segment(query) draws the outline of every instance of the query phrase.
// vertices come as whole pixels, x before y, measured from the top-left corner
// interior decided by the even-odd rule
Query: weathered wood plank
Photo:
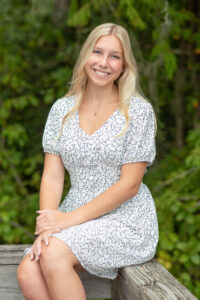
[[[15,299],[24,300],[24,298],[21,293],[19,288],[16,276],[17,265],[0,265],[0,300],[13,300]]]
[[[7,265],[3,264],[5,265],[0,265],[0,300],[7,300],[24,299],[24,298],[21,294],[17,281],[16,273],[17,269],[17,265]],[[111,280],[107,279],[102,279],[85,272],[85,273],[80,274],[81,279],[85,288],[87,296],[88,299],[97,298],[111,298]]]
[[[22,258],[24,249],[30,245],[0,245],[0,300],[24,300],[24,297],[22,295],[18,286],[16,273],[18,265]],[[104,278],[100,278],[91,274],[86,272],[80,274],[81,279],[85,288],[88,299],[97,298],[111,298],[111,288],[112,280]]]
[[[114,281],[107,279],[97,277],[87,272],[80,274],[88,299],[95,298],[111,298],[115,300],[193,300],[197,300],[179,281],[154,259],[150,261],[142,264],[126,267],[119,269],[118,276]],[[20,292],[17,281],[16,273],[17,267],[23,255],[24,249],[29,245],[0,245],[0,300],[24,300],[24,299]]]
[[[195,296],[190,293],[179,281],[154,259],[150,261],[142,264],[121,268],[119,271],[118,277],[114,280],[112,288],[112,295],[113,299],[118,300],[128,300],[132,299],[137,300],[178,300],[176,299],[185,300],[198,300]]]
[[[0,245],[0,265],[16,264],[20,264],[19,263],[22,258],[24,249],[31,246],[32,245]]]

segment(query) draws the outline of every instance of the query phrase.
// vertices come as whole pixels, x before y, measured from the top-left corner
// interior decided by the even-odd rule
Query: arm
[[[41,210],[48,209],[58,209],[59,204],[61,200],[63,190],[64,180],[65,170],[60,156],[48,153],[45,153],[45,157],[43,174],[42,176],[40,188],[40,208]]]
[[[41,181],[40,190],[40,209],[44,210],[45,209],[56,210],[58,207],[61,200],[63,190],[64,178],[64,167],[60,156],[48,153],[45,154],[44,168]],[[37,238],[34,242],[30,252],[31,260],[35,259],[38,260],[41,253],[41,245],[43,241],[48,246],[48,240],[52,232],[53,233],[60,231],[56,229],[50,229],[48,230],[42,230]],[[38,228],[38,222],[36,222],[36,235]]]
[[[44,168],[40,187],[40,211],[43,211],[42,212],[47,209],[50,210],[57,210],[61,200],[63,190],[65,170],[60,156],[48,153],[46,153],[45,156]],[[41,230],[41,226],[44,222],[40,222],[40,218],[39,215],[36,219],[36,230],[35,234],[39,234],[47,230],[51,229],[49,225],[44,227]]]
[[[49,229],[57,228],[64,229],[70,227],[75,226],[88,221],[94,219],[107,213],[111,211],[119,206],[124,202],[137,194],[144,174],[146,168],[147,162],[138,162],[136,163],[130,163],[122,165],[121,171],[120,180],[113,185],[104,192],[92,200],[88,203],[82,206],[71,212],[65,213],[55,210],[51,210],[47,209],[39,211],[40,215],[37,218],[37,223],[39,227],[39,233]]]
[[[102,216],[116,208],[132,197],[136,195],[138,192],[146,167],[152,163],[155,157],[155,126],[153,110],[150,104],[145,102],[137,102],[140,104],[131,106],[130,114],[134,116],[134,122],[131,123],[130,131],[125,144],[123,156],[121,163],[122,164],[120,177],[119,181],[113,185],[104,192],[83,206],[78,208],[71,212],[66,213],[62,213],[55,210],[48,210],[39,211],[40,215],[38,219],[39,226],[41,231],[50,226],[53,228],[58,228],[62,229],[74,226]]]
[[[121,172],[119,181],[109,188],[104,192],[86,204],[72,212],[74,224],[79,224],[103,215],[115,209],[129,199],[137,194],[143,178],[146,167],[153,162],[155,155],[155,126],[153,109],[150,104],[138,99],[135,104],[130,106],[130,113],[131,119],[130,126],[130,130],[127,135],[127,138],[124,145],[124,151],[121,163],[122,163]]]
[[[85,222],[89,220],[94,219],[111,211],[119,206],[127,200],[136,195],[137,195],[139,188],[143,178],[147,163],[148,162],[139,162],[135,163],[130,163],[122,165],[121,171],[120,180],[101,194],[92,200],[88,203],[71,212],[73,224],[71,226],[77,225]]]

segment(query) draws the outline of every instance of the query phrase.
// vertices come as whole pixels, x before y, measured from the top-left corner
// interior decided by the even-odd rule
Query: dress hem
[[[97,275],[96,273],[92,271],[86,266],[85,265],[80,259],[79,256],[73,248],[72,250],[72,247],[67,243],[60,238],[56,236],[52,235],[52,237],[55,237],[59,239],[60,240],[69,247],[78,260],[81,265],[85,270],[86,271],[97,277],[110,279],[114,280],[117,276],[112,277],[106,276]],[[117,270],[117,274],[118,272],[118,268],[116,268]]]

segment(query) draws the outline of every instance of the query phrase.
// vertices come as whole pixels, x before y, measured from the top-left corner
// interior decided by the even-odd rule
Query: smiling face
[[[95,45],[92,53],[85,65],[85,70],[88,77],[88,81],[98,86],[113,85],[115,80],[119,77],[123,69],[124,60],[123,55],[123,51],[122,46],[120,40],[116,36],[112,35],[104,35],[98,39]]]

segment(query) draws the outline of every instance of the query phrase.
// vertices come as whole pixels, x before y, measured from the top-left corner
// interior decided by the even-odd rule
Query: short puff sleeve
[[[48,115],[47,120],[45,125],[42,139],[42,143],[43,151],[46,152],[53,154],[60,155],[60,138],[59,136],[63,119],[62,108],[62,101],[63,100],[59,99],[54,102],[54,103],[51,108]]]
[[[155,158],[156,153],[155,138],[156,127],[154,113],[153,109],[150,103],[144,102],[138,104],[131,108],[130,125],[127,133],[127,137],[125,141],[124,150],[121,164],[136,162],[148,162],[147,166],[150,166],[153,162]]]

